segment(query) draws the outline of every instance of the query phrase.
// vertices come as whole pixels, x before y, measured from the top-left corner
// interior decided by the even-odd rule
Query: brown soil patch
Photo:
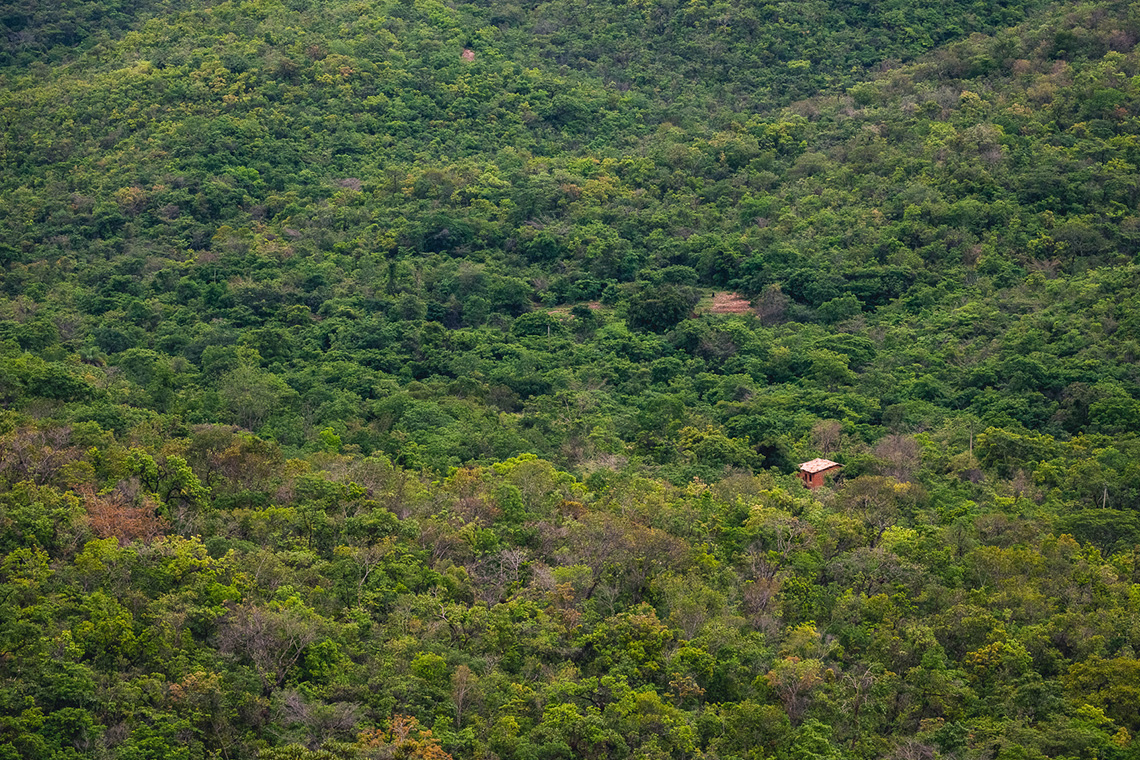
[[[735,292],[718,292],[713,294],[712,304],[709,308],[709,312],[715,314],[741,314],[751,312],[751,305],[748,299]]]

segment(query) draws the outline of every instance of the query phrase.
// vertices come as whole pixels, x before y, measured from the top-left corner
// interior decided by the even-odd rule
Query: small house
[[[800,465],[797,475],[810,490],[824,485],[824,481],[827,474],[836,471],[843,466],[827,459],[817,458]]]

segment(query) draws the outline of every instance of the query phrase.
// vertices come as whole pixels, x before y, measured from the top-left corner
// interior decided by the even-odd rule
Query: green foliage
[[[687,316],[697,301],[696,297],[682,288],[667,284],[655,286],[645,286],[632,296],[627,307],[627,321],[632,329],[662,333],[675,326]]]
[[[277,0],[180,4],[94,0],[67,4],[0,3],[0,192],[0,735],[0,758],[760,758],[998,757],[1122,760],[1137,753],[1140,451],[1140,243],[1138,15],[1128,4],[742,2],[535,4]],[[843,464],[822,489],[806,491],[792,473],[816,456]]]

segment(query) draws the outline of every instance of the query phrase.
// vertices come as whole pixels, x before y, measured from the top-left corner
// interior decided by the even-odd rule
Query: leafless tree
[[[779,579],[759,578],[754,581],[746,583],[742,588],[741,608],[744,615],[754,629],[773,635],[779,628],[779,621],[775,615],[774,603],[781,586]]]
[[[801,721],[809,705],[811,695],[814,690],[824,679],[824,668],[818,660],[802,660],[797,657],[790,657],[776,662],[766,676],[766,680],[783,704],[788,715],[794,725]]]
[[[817,449],[824,454],[832,453],[840,449],[842,427],[840,422],[835,420],[821,420],[812,427],[812,440]]]
[[[778,323],[782,320],[789,301],[788,297],[782,292],[778,284],[771,284],[755,300],[755,311],[762,322],[767,325]]]
[[[899,484],[891,478],[878,476],[861,476],[845,483],[840,496],[841,502],[846,509],[858,515],[868,525],[877,531],[877,537],[872,541],[873,546],[886,529],[898,521],[899,513]]]
[[[921,463],[921,452],[915,439],[911,436],[895,435],[891,434],[885,437],[877,443],[873,449],[873,453],[881,462],[880,468],[881,473],[895,478],[900,481],[907,482],[911,479],[915,470]]]
[[[458,534],[456,526],[440,518],[430,518],[420,521],[420,533],[418,540],[420,547],[430,552],[431,559],[433,564],[438,561],[445,558],[459,563],[469,557],[471,553],[469,547]]]
[[[64,466],[78,459],[82,453],[78,448],[70,445],[70,427],[43,429],[25,427],[16,430],[0,438],[0,473],[5,473],[13,481],[30,480],[39,485],[49,484],[59,476]]]
[[[247,602],[228,613],[221,627],[219,644],[221,651],[249,661],[261,679],[265,696],[270,696],[274,690],[283,685],[290,671],[300,659],[306,647],[327,636],[326,623],[312,612],[286,607],[269,607]]]
[[[847,704],[852,729],[851,748],[855,747],[860,731],[858,720],[860,712],[869,702],[871,698],[871,690],[875,682],[875,677],[868,666],[861,669],[847,673],[842,678],[843,685],[849,690],[850,695]]]
[[[300,724],[307,730],[308,736],[305,743],[310,750],[315,750],[329,740],[353,734],[361,719],[361,713],[358,705],[347,703],[322,704],[309,702],[300,693],[293,691],[286,694],[280,705],[280,721],[286,724]]]
[[[478,679],[468,666],[460,664],[452,677],[452,699],[454,706],[457,730],[461,728],[463,713],[471,703],[477,689]]]
[[[477,588],[476,595],[478,600],[490,605],[498,604],[507,590],[520,580],[522,569],[528,558],[527,550],[519,548],[507,548],[495,555],[487,557],[468,565],[468,571],[474,581]]]
[[[932,760],[937,756],[934,747],[924,744],[912,739],[905,742],[897,747],[890,756],[893,760]]]
[[[394,542],[390,536],[379,542],[368,546],[349,548],[349,553],[359,573],[359,578],[357,592],[357,604],[360,604],[364,589],[370,576],[381,563],[393,550]]]

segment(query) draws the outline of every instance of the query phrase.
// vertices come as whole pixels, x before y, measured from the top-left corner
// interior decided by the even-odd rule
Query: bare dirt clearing
[[[734,292],[725,291],[713,293],[711,302],[707,308],[707,312],[715,314],[741,314],[750,312],[752,309],[750,301],[739,294]]]

